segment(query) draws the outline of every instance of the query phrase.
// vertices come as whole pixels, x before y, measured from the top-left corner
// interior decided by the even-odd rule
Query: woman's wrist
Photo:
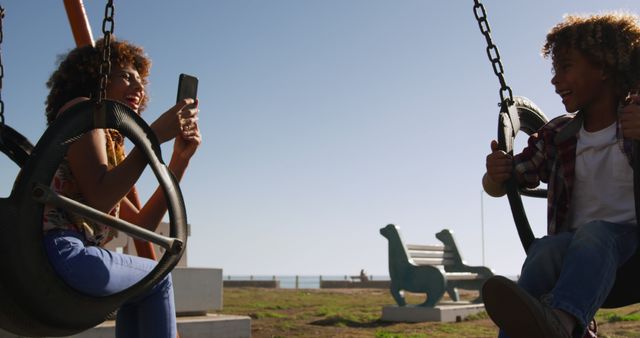
[[[175,177],[179,180],[181,179],[185,172],[187,167],[188,167],[190,158],[186,158],[182,156],[179,154],[174,154],[171,159],[169,163],[168,167]]]

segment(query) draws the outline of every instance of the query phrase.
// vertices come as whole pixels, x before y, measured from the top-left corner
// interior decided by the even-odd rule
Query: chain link
[[[479,25],[481,33],[483,34],[486,40],[487,44],[486,52],[491,63],[495,74],[498,77],[501,87],[499,92],[502,104],[503,103],[508,100],[507,104],[514,103],[512,90],[506,83],[504,76],[504,72],[497,46],[493,42],[490,34],[491,30],[487,20],[486,11],[482,3],[478,0],[474,0],[474,13]],[[509,95],[506,98],[505,95]]]
[[[109,74],[111,73],[111,39],[114,29],[114,9],[113,0],[108,0],[105,9],[104,18],[102,23],[103,43],[102,60],[100,68],[100,82],[98,103],[101,103],[106,97],[107,87]]]
[[[4,73],[4,69],[2,60],[1,49],[0,50],[0,128],[1,130],[5,123],[4,112],[4,102],[1,95]],[[2,7],[0,7],[0,45],[2,44],[3,40],[3,27],[2,25],[5,13],[5,9]]]

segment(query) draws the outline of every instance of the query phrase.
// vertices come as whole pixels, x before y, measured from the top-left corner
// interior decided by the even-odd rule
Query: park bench
[[[388,239],[389,257],[389,269],[391,281],[391,293],[399,306],[405,306],[406,302],[404,298],[403,291],[418,293],[426,293],[427,299],[421,306],[432,307],[440,301],[445,291],[456,303],[460,300],[458,289],[477,290],[480,296],[472,302],[482,302],[481,288],[484,282],[494,274],[489,268],[482,266],[469,266],[465,264],[459,251],[452,234],[449,230],[445,229],[435,235],[443,245],[423,245],[409,244],[405,245],[397,227],[392,223],[379,230],[381,234]]]

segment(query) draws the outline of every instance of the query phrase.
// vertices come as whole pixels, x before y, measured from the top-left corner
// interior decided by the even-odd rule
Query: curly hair
[[[603,67],[613,78],[616,91],[621,100],[631,89],[638,89],[640,85],[640,26],[637,15],[619,12],[585,16],[569,15],[565,16],[564,21],[553,27],[547,36],[542,51],[544,57],[550,57],[555,60],[557,56],[565,52],[569,49],[575,49],[584,55],[592,62]]]
[[[87,46],[76,48],[58,58],[58,67],[52,74],[46,84],[50,91],[46,101],[46,111],[47,123],[50,124],[56,117],[60,109],[64,104],[77,97],[97,97],[99,89],[99,74],[103,51],[104,40],[100,38],[94,46]],[[117,41],[114,36],[111,41],[111,63],[123,67],[131,65],[137,70],[142,80],[142,84],[146,86],[151,65],[151,61],[145,54],[142,48],[125,41]],[[148,99],[146,93],[138,111],[143,111],[146,106]]]

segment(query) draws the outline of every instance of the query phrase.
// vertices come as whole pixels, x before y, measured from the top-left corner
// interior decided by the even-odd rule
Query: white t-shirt
[[[580,226],[589,222],[599,220],[625,224],[636,224],[633,184],[633,170],[629,162],[617,143],[616,136],[616,125],[615,123],[606,128],[592,133],[586,131],[583,126],[578,135],[575,168],[575,179],[569,211],[568,221],[571,229],[575,229]]]

